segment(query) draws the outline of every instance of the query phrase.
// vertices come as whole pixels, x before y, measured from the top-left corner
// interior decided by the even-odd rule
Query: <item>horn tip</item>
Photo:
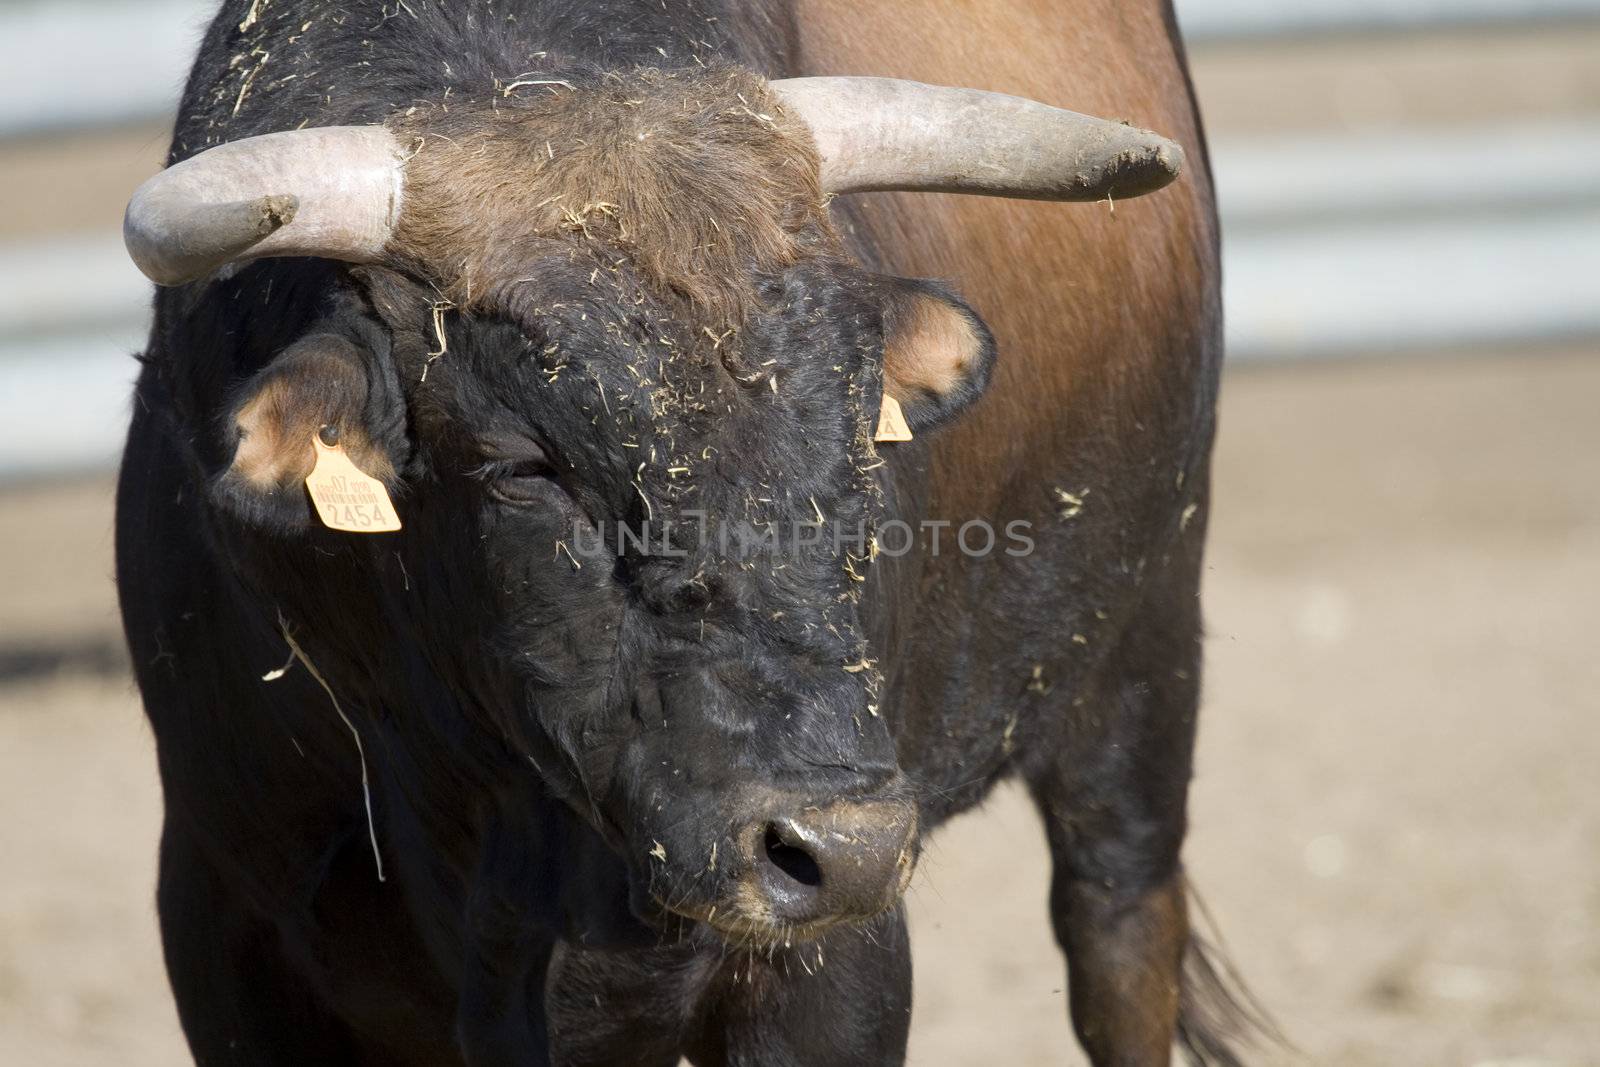
[[[263,196],[255,203],[260,215],[257,225],[258,238],[263,239],[292,222],[299,208],[299,198],[291,194]]]
[[[1186,153],[1178,143],[1160,135],[1147,131],[1140,131],[1136,145],[1123,155],[1120,170],[1124,169],[1124,180],[1131,177],[1140,188],[1135,196],[1161,189],[1175,181],[1182,173],[1186,164]]]
[[[1175,142],[1163,139],[1156,152],[1155,157],[1158,165],[1174,178],[1180,176],[1186,163],[1186,155],[1181,146]]]
[[[298,196],[291,194],[266,195],[253,200],[210,206],[198,210],[213,217],[212,240],[199,247],[173,245],[168,232],[175,223],[159,195],[151,195],[147,185],[134,194],[125,214],[123,228],[125,246],[136,267],[155,284],[166,287],[182,285],[204,277],[292,222],[301,206]]]

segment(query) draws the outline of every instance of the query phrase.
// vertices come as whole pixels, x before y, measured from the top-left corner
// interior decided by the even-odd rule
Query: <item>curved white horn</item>
[[[804,77],[770,82],[786,107],[808,122],[822,155],[822,179],[825,190],[836,193],[888,190],[956,192],[1042,200],[1081,201],[1134,197],[1161,188],[1179,176],[1185,154],[1177,144],[1149,131],[1056,108],[1028,99],[994,92],[937,86],[896,79],[860,77]]]
[[[202,278],[230,261],[274,256],[317,256],[355,262],[371,262],[383,253],[399,217],[404,187],[404,155],[394,135],[382,125],[314,128],[261,135],[215,147],[170,167],[145,182],[133,195],[124,218],[124,243],[138,268],[159,285],[176,285]]]

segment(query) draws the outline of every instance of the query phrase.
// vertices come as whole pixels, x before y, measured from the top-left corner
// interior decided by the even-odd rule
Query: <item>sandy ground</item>
[[[1592,351],[1308,367],[1235,373],[1226,384],[1208,594],[1210,668],[1189,854],[1191,868],[1241,967],[1300,1051],[1263,1053],[1261,1063],[1579,1067],[1600,1063],[1600,679],[1591,645],[1600,630],[1599,360]],[[0,683],[0,1065],[156,1065],[184,1057],[160,963],[151,897],[160,801],[149,738],[124,675],[103,665]],[[1046,862],[1039,829],[1021,797],[1007,792],[934,838],[911,894],[918,991],[911,1060],[919,1065],[1080,1063],[1064,1021],[1061,969],[1045,920]],[[86,664],[115,633],[109,574],[109,486],[97,482],[0,495],[0,662],[14,671],[50,648],[75,647]]]

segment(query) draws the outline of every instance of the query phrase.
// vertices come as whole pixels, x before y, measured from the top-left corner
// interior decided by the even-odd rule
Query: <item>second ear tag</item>
[[[326,444],[320,433],[311,439],[316,452],[315,465],[305,484],[321,521],[329,528],[345,532],[362,533],[394,532],[403,528],[383,482],[360,471],[338,443]]]
[[[882,396],[882,402],[879,421],[874,440],[878,442],[903,442],[913,440],[913,435],[905,418],[902,407],[896,398],[885,392]]]

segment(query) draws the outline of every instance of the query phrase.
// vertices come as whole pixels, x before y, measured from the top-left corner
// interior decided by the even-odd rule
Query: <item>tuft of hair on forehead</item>
[[[698,319],[717,326],[738,326],[752,307],[756,279],[839,246],[827,215],[814,140],[802,121],[784,111],[764,79],[745,68],[727,67],[698,71],[636,70],[556,83],[540,75],[506,85],[488,102],[459,101],[394,118],[390,125],[414,153],[407,166],[406,203],[390,250],[421,268],[458,307],[492,307],[528,277],[526,267],[553,238],[594,244],[602,257],[615,250],[659,296],[685,301]]]

